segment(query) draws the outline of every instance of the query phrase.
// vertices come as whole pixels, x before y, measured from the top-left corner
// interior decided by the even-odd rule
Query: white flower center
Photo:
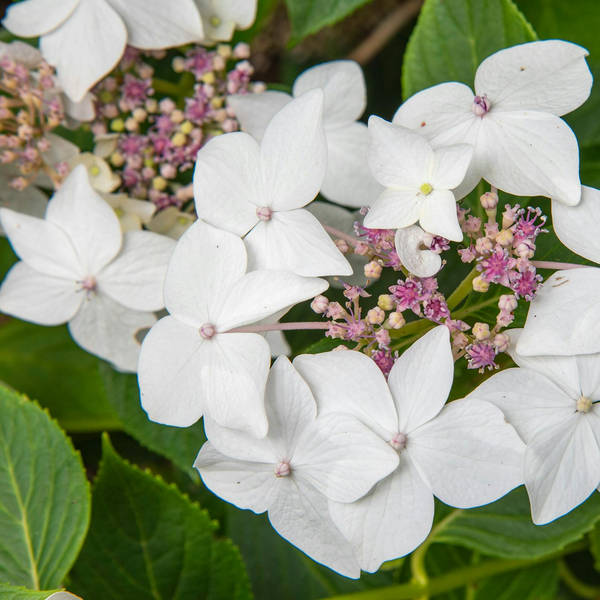
[[[280,461],[276,466],[274,472],[276,477],[281,478],[279,477],[284,477],[289,476],[291,472],[291,468],[289,462],[285,461]]]
[[[264,207],[257,207],[256,212],[257,217],[261,220],[264,221],[268,221],[270,220],[272,216],[272,209],[266,206],[262,206]]]
[[[217,333],[214,325],[210,323],[205,323],[200,327],[199,332],[201,337],[205,339],[210,339]]]
[[[490,108],[491,108],[491,104],[489,100],[485,94],[480,95],[482,96],[475,96],[473,103],[473,111],[476,116],[482,117],[489,112]]]
[[[579,398],[576,403],[576,408],[577,412],[588,413],[591,409],[593,403],[591,399],[582,395]]]
[[[407,435],[398,431],[392,438],[389,442],[389,444],[392,448],[398,452],[400,452],[406,448],[407,442]]]
[[[97,282],[94,276],[87,276],[79,282],[81,286],[81,290],[84,290],[89,293],[95,291],[97,287]]]

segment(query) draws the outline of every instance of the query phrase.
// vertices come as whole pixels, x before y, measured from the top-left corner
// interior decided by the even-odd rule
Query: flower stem
[[[333,236],[337,238],[342,239],[354,246],[356,246],[361,242],[354,237],[339,230],[333,227],[325,225],[322,225],[325,230]]]
[[[413,582],[397,585],[387,586],[355,593],[332,596],[327,600],[407,600],[416,598],[424,594],[430,596],[443,593],[498,574],[526,568],[551,561],[557,558],[586,549],[587,545],[586,541],[581,541],[549,555],[540,558],[523,560],[519,559],[502,559],[488,560],[484,562],[459,568],[431,579],[424,585],[417,582]]]
[[[447,303],[449,310],[452,310],[458,306],[467,296],[472,290],[472,283],[479,273],[475,266],[473,268],[448,298]]]
[[[329,322],[289,322],[285,323],[280,323],[264,324],[244,326],[228,330],[227,333],[259,333],[271,331],[307,330],[323,330],[329,328]]]
[[[579,580],[571,571],[564,560],[560,560],[558,565],[559,569],[559,573],[561,578],[567,587],[571,589],[576,595],[582,598],[592,599],[596,599],[600,598],[600,587],[596,586],[593,586]]]
[[[565,270],[585,267],[586,265],[577,264],[571,263],[558,262],[550,261],[543,261],[531,260],[531,264],[537,268],[546,269]]]

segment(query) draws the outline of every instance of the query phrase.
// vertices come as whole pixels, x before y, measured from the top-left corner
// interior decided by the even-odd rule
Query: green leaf
[[[472,86],[476,69],[482,60],[491,54],[506,47],[536,39],[535,32],[511,0],[426,0],[415,28],[408,43],[403,62],[402,81],[403,96],[406,98],[423,89],[445,81],[458,81]]]
[[[518,0],[519,7],[530,21],[542,39],[562,39],[582,45],[591,52],[587,60],[596,81],[600,76],[600,37],[596,34],[600,28],[600,12],[597,0],[579,0],[572,2],[561,0]],[[597,114],[600,109],[600,88],[596,83],[592,89],[591,96],[585,104],[574,112],[564,117],[572,127],[578,138],[581,145],[600,144],[600,121]]]
[[[590,551],[594,559],[594,568],[598,571],[600,571],[600,522],[597,522],[594,528],[590,533],[589,537],[590,541]]]
[[[325,26],[332,25],[341,20],[348,15],[361,6],[372,0],[330,0],[326,1],[320,0],[285,0],[287,6],[292,27],[292,43],[296,43],[305,37],[318,31]]]
[[[103,456],[93,490],[93,509],[90,530],[81,554],[71,574],[71,588],[87,600],[149,600],[195,600],[209,598],[213,600],[246,600],[251,598],[247,576],[238,549],[228,540],[217,540],[214,536],[217,525],[204,510],[192,502],[173,485],[168,485],[160,479],[129,464],[116,454],[105,434],[103,438]]]
[[[530,568],[491,577],[479,585],[473,600],[554,600],[557,594],[559,578],[557,561],[553,561],[534,566]]]
[[[83,542],[90,515],[89,488],[80,457],[74,450],[69,439],[38,405],[4,387],[0,387],[0,579],[14,585],[23,585],[34,589],[58,587],[74,561]]]
[[[77,597],[67,592],[59,590],[35,591],[19,586],[13,586],[8,584],[0,583],[0,600],[76,600]]]
[[[107,397],[123,425],[123,429],[147,448],[168,458],[184,471],[197,476],[193,464],[200,448],[206,440],[201,420],[188,428],[172,427],[151,422],[141,406],[138,383],[136,375],[119,373],[106,364],[101,364],[100,371]]]
[[[434,541],[456,544],[490,555],[514,559],[531,559],[540,557],[562,549],[568,544],[577,540],[593,528],[600,519],[600,495],[595,493],[584,503],[566,515],[547,525],[537,526],[531,522],[529,503],[525,489],[521,486],[497,502],[481,507],[452,513],[452,517],[445,520],[445,525],[440,527]]]
[[[103,390],[103,382],[98,369],[102,361],[78,347],[71,338],[66,327],[44,327],[16,320],[0,323],[0,380],[38,400],[60,423],[63,428],[72,431],[94,431],[119,428],[120,423]]]

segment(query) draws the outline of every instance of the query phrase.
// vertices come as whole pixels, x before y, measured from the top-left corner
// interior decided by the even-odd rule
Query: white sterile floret
[[[315,560],[349,577],[359,578],[360,567],[350,545],[333,523],[328,513],[328,499],[343,503],[356,501],[397,467],[398,458],[395,452],[356,418],[344,412],[318,416],[315,401],[308,386],[285,357],[280,357],[271,369],[266,388],[265,402],[269,426],[267,438],[257,440],[243,433],[218,426],[211,419],[204,419],[208,441],[202,448],[195,463],[206,486],[219,496],[239,507],[259,513],[268,511],[269,520],[279,534]]]
[[[364,112],[366,105],[366,88],[363,74],[359,64],[349,60],[337,60],[312,67],[300,75],[293,85],[293,97],[283,92],[270,90],[262,93],[230,96],[227,101],[233,109],[243,129],[258,140],[262,139],[268,124],[274,115],[290,101],[315,88],[321,89],[324,95],[323,122],[327,144],[327,170],[320,191],[328,200],[347,206],[358,207],[370,205],[381,191],[379,186],[370,173],[366,159],[368,140],[367,127],[362,123],[357,121]]]
[[[201,40],[203,36],[202,23],[198,9],[193,0],[76,0],[25,0],[10,7],[2,24],[14,34],[23,37],[40,37],[40,50],[47,62],[56,67],[58,80],[66,94],[75,102],[81,101],[89,89],[118,64],[127,44],[142,49],[159,49]]]
[[[570,355],[600,352],[600,269],[593,266],[556,271],[545,281],[531,303],[525,327],[518,343],[518,353],[525,355]],[[581,202],[576,206],[565,206],[557,202],[552,201],[552,215],[553,227],[558,238],[570,249],[586,259],[600,264],[600,190],[582,185]]]
[[[174,246],[171,239],[150,232],[134,231],[122,234],[119,221],[113,210],[90,186],[85,167],[79,165],[65,180],[48,204],[44,220],[0,208],[0,221],[16,253],[22,259],[9,272],[0,289],[0,310],[19,318],[43,325],[56,325],[68,322],[70,332],[75,341],[86,350],[110,361],[123,370],[135,371],[140,347],[135,335],[137,331],[150,327],[157,320],[152,312],[164,307],[162,288],[167,264]]]
[[[229,41],[233,36],[235,29],[248,29],[254,22],[256,16],[257,0],[194,0],[201,14],[204,32],[203,42],[208,43],[219,41]]]
[[[472,163],[458,194],[462,197],[471,191],[482,178],[494,186],[509,193],[524,196],[544,195],[569,205],[576,205],[580,200],[579,155],[577,140],[568,125],[558,117],[576,109],[589,97],[593,78],[585,61],[588,52],[578,45],[558,40],[548,40],[519,45],[496,52],[481,63],[475,75],[475,94],[465,84],[453,82],[440,84],[419,92],[407,100],[396,113],[392,122],[415,130],[428,138],[435,147],[461,142],[475,145]]]
[[[423,278],[434,276],[442,268],[442,260],[440,254],[430,250],[427,244],[431,242],[432,236],[417,225],[413,225],[408,227],[397,229],[395,237],[395,247],[400,261],[410,273]]]
[[[264,404],[264,390],[271,357],[268,343],[260,333],[230,332],[236,328],[256,323],[294,304],[315,296],[327,288],[326,280],[300,277],[288,271],[260,270],[247,273],[247,254],[242,240],[234,235],[198,221],[187,230],[178,242],[169,265],[164,287],[165,303],[170,315],[162,319],[150,330],[142,345],[138,372],[142,404],[151,420],[169,425],[190,426],[205,413],[224,426],[246,430],[258,437],[266,435],[267,425]]]
[[[222,135],[212,139],[199,151],[194,176],[194,193],[197,213],[200,218],[211,224],[244,237],[247,249],[250,269],[285,269],[304,276],[337,275],[348,275],[352,273],[351,267],[315,217],[303,207],[313,200],[318,192],[326,169],[327,151],[321,121],[323,94],[320,90],[312,90],[285,106],[270,122],[260,145],[248,134],[239,132]]]
[[[514,349],[522,330],[515,329],[507,332],[511,339],[510,355],[520,368],[507,369],[492,376],[470,394],[469,398],[485,400],[499,407],[527,445],[524,461],[525,483],[530,499],[533,522],[541,525],[557,519],[583,502],[600,485],[600,403],[600,353],[574,356],[549,356],[525,357]]]
[[[373,115],[369,120],[369,166],[376,179],[386,188],[371,207],[364,220],[364,225],[369,228],[394,228],[407,227],[419,222],[422,228],[432,234],[441,236],[454,241],[462,241],[463,235],[458,221],[455,196],[452,191],[462,182],[472,157],[473,148],[465,143],[433,149],[426,139],[405,128],[391,124]]]
[[[523,445],[512,427],[505,422],[501,412],[486,401],[461,399],[445,405],[452,384],[454,368],[448,330],[441,325],[425,335],[408,349],[394,364],[387,382],[376,364],[364,354],[352,351],[298,356],[293,363],[312,389],[321,416],[341,411],[355,415],[399,453],[399,467],[363,498],[352,504],[330,503],[330,513],[334,522],[352,544],[362,569],[373,573],[385,561],[408,554],[426,538],[431,528],[434,512],[434,495],[447,504],[463,508],[478,506],[495,500],[523,482],[521,468]]]

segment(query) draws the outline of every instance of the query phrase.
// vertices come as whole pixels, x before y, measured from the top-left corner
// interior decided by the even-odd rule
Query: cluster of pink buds
[[[192,198],[191,175],[198,150],[213,136],[239,129],[237,121],[225,102],[228,95],[262,90],[262,84],[250,84],[253,68],[249,62],[249,46],[241,43],[232,48],[228,45],[220,45],[213,50],[195,46],[173,51],[171,66],[175,78],[179,77],[178,83],[156,79],[152,59],[166,57],[165,51],[142,52],[128,47],[120,64],[112,74],[97,85],[94,91],[97,97],[97,119],[92,127],[97,139],[112,140],[107,157],[122,182],[120,190],[136,198],[151,200],[159,209],[173,205],[179,207]]]
[[[55,183],[61,180],[53,165],[46,162],[44,155],[49,149],[51,143],[46,135],[63,122],[64,112],[59,90],[56,87],[53,69],[42,59],[36,67],[30,68],[6,55],[0,58],[0,163],[12,166],[9,170],[11,176],[10,185],[17,190],[22,190],[34,181],[40,171],[44,171]]]
[[[481,219],[466,214],[467,211],[459,209],[459,220],[464,233],[471,239],[468,248],[458,250],[464,263],[477,262],[477,269],[482,273],[473,282],[474,291],[486,292],[491,284],[499,284],[510,289],[519,298],[524,298],[527,302],[532,300],[542,280],[531,261],[535,253],[537,236],[547,230],[543,229],[546,219],[540,209],[531,207],[521,208],[518,204],[513,207],[506,203],[502,217],[501,228],[497,222],[496,216],[498,197],[495,192],[488,192],[481,197],[481,203],[488,217],[487,222],[482,223]]]

